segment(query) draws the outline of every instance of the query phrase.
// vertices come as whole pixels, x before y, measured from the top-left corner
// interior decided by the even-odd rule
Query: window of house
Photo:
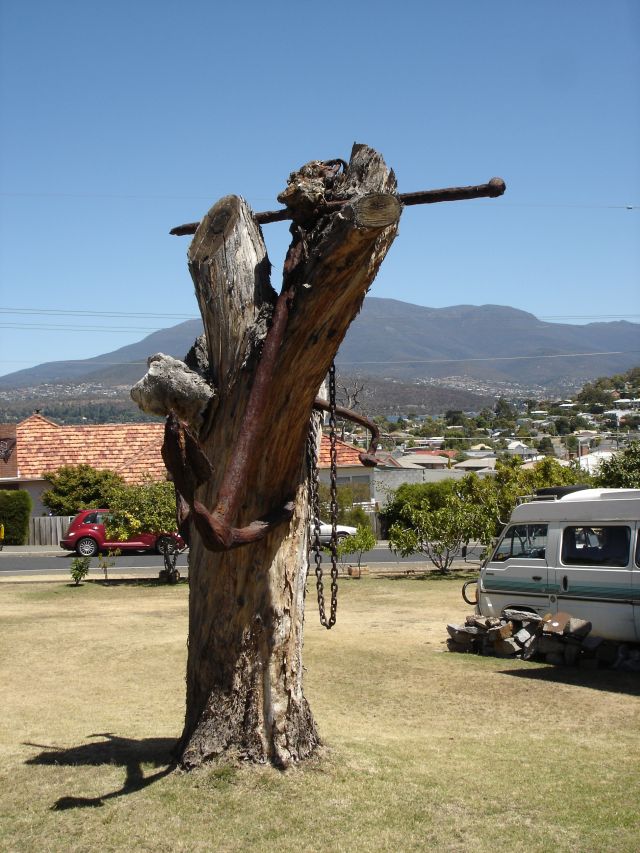
[[[528,524],[524,525],[514,525],[508,528],[493,554],[492,561],[501,562],[511,558],[526,559],[543,559],[546,553],[547,541],[547,524]]]
[[[567,526],[563,531],[561,557],[562,563],[568,565],[577,565],[623,567],[628,565],[629,559],[631,532],[629,526],[615,526],[611,525],[597,526],[583,526]]]

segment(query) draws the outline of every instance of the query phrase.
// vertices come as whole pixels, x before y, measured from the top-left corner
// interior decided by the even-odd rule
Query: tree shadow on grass
[[[59,798],[52,806],[52,810],[63,810],[72,808],[101,807],[106,801],[136,792],[165,777],[175,769],[176,763],[174,757],[178,741],[173,738],[147,738],[140,740],[119,737],[110,733],[99,733],[88,736],[92,738],[106,738],[101,741],[68,748],[62,748],[31,743],[24,744],[44,750],[25,763],[29,765],[96,766],[101,765],[112,765],[126,767],[126,775],[122,788],[94,798],[68,796]],[[145,777],[142,764],[149,764],[162,769]]]
[[[636,673],[609,669],[587,670],[566,666],[547,666],[540,668],[519,668],[500,670],[501,674],[527,679],[532,682],[565,684],[612,693],[627,694],[633,696],[640,696],[640,676]]]

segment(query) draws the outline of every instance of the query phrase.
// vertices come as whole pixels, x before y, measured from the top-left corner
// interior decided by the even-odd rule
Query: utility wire
[[[360,365],[390,365],[437,364],[486,362],[499,361],[534,360],[620,355],[624,355],[640,353],[640,350],[625,350],[621,351],[613,351],[568,353],[545,355],[519,356],[496,356],[460,358],[392,361],[343,361],[339,359],[336,362],[337,367]],[[137,361],[101,361],[99,356],[88,359],[55,360],[50,363],[61,365],[71,364],[94,363],[97,367],[110,366],[120,366],[138,364],[147,364],[146,360]],[[32,360],[7,360],[2,363],[31,363]]]
[[[17,323],[0,323],[0,328],[23,330],[35,329],[49,331],[69,331],[99,333],[97,332],[122,333],[159,331],[164,327],[131,327],[85,326],[72,326],[56,325]]]
[[[84,316],[107,317],[129,317],[191,319],[199,319],[199,315],[186,315],[171,313],[137,312],[125,311],[96,311],[69,309],[8,308],[0,308],[0,313],[7,314],[45,315],[60,316]]]
[[[344,361],[338,358],[335,364],[339,367],[347,365],[402,365],[425,364],[457,363],[474,362],[500,361],[533,360],[552,359],[572,357],[585,357],[630,354],[640,352],[640,350],[619,351],[585,352],[524,356],[498,356],[445,359],[421,359],[394,361]]]
[[[162,318],[187,320],[200,319],[200,315],[192,314],[163,313],[151,312],[114,311],[95,311],[71,309],[23,308],[0,308],[0,314],[46,315],[57,316],[86,316],[91,317]],[[640,319],[640,314],[633,314],[625,312],[614,314],[539,315],[536,319],[543,320],[581,319],[588,320],[606,320],[635,317]],[[427,306],[417,306],[436,311],[445,309],[434,309]]]

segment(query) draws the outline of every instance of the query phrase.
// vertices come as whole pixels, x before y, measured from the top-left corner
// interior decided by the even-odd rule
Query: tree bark
[[[401,210],[395,194],[395,178],[376,151],[356,144],[345,172],[314,161],[292,175],[282,197],[292,212],[292,243],[285,263],[282,297],[278,298],[269,281],[270,266],[260,229],[244,201],[232,195],[220,200],[202,220],[189,249],[189,265],[206,331],[208,365],[201,370],[215,389],[202,416],[197,440],[213,468],[209,479],[198,487],[193,504],[241,528],[289,503],[291,519],[276,526],[260,540],[228,550],[212,550],[202,525],[191,522],[189,624],[186,717],[181,743],[181,765],[190,769],[223,754],[283,767],[311,755],[320,743],[314,720],[303,692],[302,649],[309,520],[305,447],[315,395],[396,233]],[[317,203],[319,195],[327,202],[345,198],[347,203],[332,213],[322,213]]]

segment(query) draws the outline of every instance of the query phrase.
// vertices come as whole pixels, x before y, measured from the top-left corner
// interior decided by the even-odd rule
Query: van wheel
[[[86,537],[79,539],[76,545],[76,551],[80,556],[87,557],[94,557],[98,552],[98,546],[96,541],[90,537]]]

